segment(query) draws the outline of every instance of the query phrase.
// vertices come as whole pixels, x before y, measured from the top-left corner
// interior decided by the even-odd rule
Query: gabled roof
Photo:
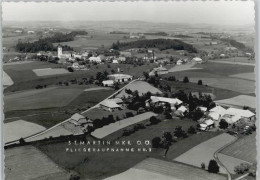
[[[187,109],[185,106],[182,106],[180,107],[176,110],[184,112],[188,110]]]
[[[226,110],[226,114],[237,115],[241,117],[245,117],[247,118],[251,117],[255,115],[254,113],[248,110],[239,109],[235,108],[230,108]]]
[[[194,57],[196,58],[193,58],[193,60],[198,61],[202,61],[202,59],[198,57]]]
[[[78,121],[81,119],[86,119],[84,116],[78,113],[77,113],[73,114],[73,116],[69,119],[73,120]]]
[[[119,108],[120,106],[118,104],[117,105],[115,101],[111,100],[105,100],[103,101],[99,104],[110,108]]]
[[[208,126],[214,124],[214,121],[210,119],[207,120],[203,123],[206,124]]]
[[[210,114],[211,113],[213,112],[221,115],[225,114],[226,110],[227,109],[225,109],[221,106],[217,106],[209,110]]]
[[[176,98],[171,98],[161,97],[155,96],[151,96],[152,103],[153,101],[154,103],[157,102],[166,102],[172,104],[177,104],[178,105],[182,103],[182,101]]]

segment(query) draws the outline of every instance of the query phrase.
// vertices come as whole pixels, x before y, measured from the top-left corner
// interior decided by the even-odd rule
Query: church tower
[[[58,52],[58,58],[61,58],[62,52],[62,47],[60,46],[58,46],[57,52],[58,50],[57,54]]]

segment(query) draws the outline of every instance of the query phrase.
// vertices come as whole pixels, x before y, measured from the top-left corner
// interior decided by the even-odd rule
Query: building
[[[195,61],[197,63],[201,64],[203,62],[201,58],[197,57],[196,57],[191,60]]]
[[[117,59],[114,59],[112,62],[112,63],[117,64],[119,63]]]
[[[171,109],[175,109],[176,107],[174,106],[179,105],[183,104],[182,103],[182,101],[176,98],[171,98],[161,97],[155,96],[151,96],[150,99],[150,103],[152,103],[158,106],[164,106],[168,103],[170,104],[171,108]]]
[[[215,121],[219,121],[219,120],[221,117],[222,116],[226,113],[226,109],[225,109],[221,106],[217,106],[209,110],[209,112],[208,116]]]
[[[224,120],[230,124],[236,123],[242,119],[243,119],[247,121],[251,121],[255,120],[256,116],[254,113],[248,110],[239,109],[235,108],[231,108],[227,109],[225,113],[220,119],[220,120]]]
[[[210,129],[214,127],[214,121],[210,119],[209,119],[207,120],[206,120],[202,123],[200,124],[199,129],[200,130],[205,131]]]
[[[109,80],[113,80],[114,82],[118,82],[119,83],[131,81],[133,78],[133,76],[125,74],[111,74],[113,75],[108,75]]]
[[[121,108],[121,106],[117,104],[114,100],[107,99],[107,100],[102,101],[100,104],[100,108],[101,108],[108,111],[112,112],[116,110],[120,110]]]
[[[112,80],[104,80],[106,81],[102,81],[102,85],[106,87],[113,87],[114,85],[114,81]]]
[[[233,47],[226,47],[225,50],[228,51],[234,51],[238,49],[234,47]]]
[[[57,49],[58,57],[59,58],[61,58],[62,54],[62,47],[60,46],[59,45]]]
[[[89,58],[89,61],[92,62],[101,63],[102,61],[100,57],[95,57],[93,56]]]
[[[161,66],[157,68],[154,68],[149,74],[149,76],[154,76],[156,74],[160,75],[164,74],[168,74],[169,73],[168,69],[165,68]]]
[[[84,124],[86,124],[90,121],[86,121],[88,120],[82,115],[78,113],[76,113],[70,118],[69,122],[75,125],[76,126],[80,126]]]
[[[131,57],[132,56],[131,52],[125,51],[121,51],[118,53],[122,56],[127,57]]]
[[[175,63],[178,65],[182,65],[183,63],[183,61],[181,60],[179,60]]]

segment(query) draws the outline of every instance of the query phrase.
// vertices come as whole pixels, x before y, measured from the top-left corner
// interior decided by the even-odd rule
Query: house
[[[118,53],[122,56],[127,57],[131,57],[132,56],[131,52],[125,51],[121,51]]]
[[[219,121],[220,117],[224,115],[226,113],[226,109],[225,109],[221,106],[217,106],[209,110],[209,114],[208,115],[209,117],[216,121]]]
[[[220,119],[220,120],[224,120],[230,124],[236,123],[242,119],[243,119],[247,121],[251,121],[255,120],[256,116],[254,113],[248,110],[239,109],[235,108],[231,108],[227,109],[225,113]]]
[[[133,78],[133,76],[125,74],[111,74],[113,75],[108,75],[109,80],[113,80],[114,82],[118,82],[119,83],[131,81]]]
[[[219,43],[215,41],[213,41],[212,40],[211,45],[217,45]]]
[[[200,109],[204,114],[207,110],[207,107],[198,107],[198,109]]]
[[[225,54],[220,54],[220,57],[223,58],[225,57]]]
[[[115,101],[111,100],[107,99],[109,100],[105,100],[100,103],[100,108],[101,108],[108,111],[113,112],[113,111],[121,109],[121,106],[116,103]]]
[[[76,126],[80,126],[84,124],[86,124],[90,121],[86,121],[88,120],[82,115],[78,113],[74,113],[76,114],[72,114],[74,115],[70,118],[69,122],[75,125]]]
[[[106,81],[102,81],[102,85],[106,87],[113,87],[114,85],[114,81],[112,80],[104,80]]]
[[[175,63],[178,65],[182,65],[183,63],[183,61],[181,60],[179,60]]]
[[[126,61],[126,57],[122,56],[119,56],[117,59],[119,60],[117,61],[124,62]]]
[[[114,99],[110,99],[108,100],[114,101],[114,102],[122,107],[124,104],[123,100],[120,98],[112,98]]]
[[[196,58],[191,59],[197,63],[201,64],[202,63],[202,59],[198,57],[194,57]]]
[[[161,66],[157,68],[154,68],[149,74],[149,76],[155,76],[155,74],[161,75],[164,74],[168,74],[169,73],[168,69],[165,68]]]
[[[80,69],[84,69],[86,67],[83,65],[79,65],[79,63],[78,62],[74,62],[72,65],[72,68],[76,70]]]
[[[169,103],[171,107],[171,109],[175,109],[175,106],[178,105],[182,104],[182,101],[176,98],[171,98],[161,97],[155,96],[151,96],[150,98],[150,102],[158,106],[165,106],[167,102],[168,103]]]
[[[214,127],[214,121],[210,119],[206,120],[205,120],[203,124],[202,122],[199,126],[199,130],[204,131],[209,130],[209,129]]]
[[[93,57],[89,57],[89,61],[92,62],[101,63],[102,61],[100,57],[96,57],[92,56]]]
[[[117,59],[114,59],[112,62],[112,63],[117,64],[119,63]]]

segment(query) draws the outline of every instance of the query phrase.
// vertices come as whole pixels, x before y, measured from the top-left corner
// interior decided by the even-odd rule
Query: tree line
[[[153,39],[149,40],[145,39],[146,40],[140,40],[129,42],[117,42],[112,44],[111,48],[115,50],[124,50],[134,48],[157,48],[162,51],[163,50],[171,49],[178,50],[186,50],[191,53],[197,53],[197,49],[195,48],[191,45],[184,42],[180,40],[162,39]]]
[[[60,33],[55,33],[53,36],[39,39],[38,41],[32,42],[23,42],[19,41],[15,47],[17,51],[23,52],[34,53],[40,51],[55,51],[58,49],[52,44],[55,43],[64,42],[73,41],[76,35],[84,35],[88,34],[87,32],[83,31],[72,31],[72,32],[65,34],[58,32]],[[64,49],[62,50],[68,51],[73,50],[71,47],[67,46],[63,46]]]

